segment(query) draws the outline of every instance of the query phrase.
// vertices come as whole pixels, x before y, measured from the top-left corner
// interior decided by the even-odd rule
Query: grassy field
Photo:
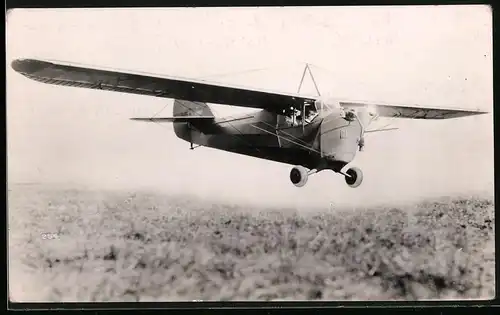
[[[359,300],[494,298],[494,205],[492,200],[476,197],[451,198],[393,207],[381,206],[368,209],[321,209],[306,211],[291,209],[270,209],[209,203],[205,201],[145,192],[96,191],[81,189],[64,189],[33,185],[9,185],[9,271],[10,299],[16,301],[153,301],[208,300]],[[53,233],[57,238],[48,239]]]

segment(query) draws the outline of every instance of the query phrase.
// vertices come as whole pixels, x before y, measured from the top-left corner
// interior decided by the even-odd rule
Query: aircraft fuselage
[[[326,168],[338,169],[353,160],[357,150],[357,143],[355,137],[359,137],[361,130],[358,122],[349,122],[339,116],[316,117],[308,123],[291,124],[285,115],[276,115],[265,110],[261,110],[251,115],[244,115],[214,119],[213,121],[192,123],[186,122],[174,122],[174,131],[178,137],[193,144],[285,163],[295,165],[300,165],[310,168],[317,168],[321,164]]]

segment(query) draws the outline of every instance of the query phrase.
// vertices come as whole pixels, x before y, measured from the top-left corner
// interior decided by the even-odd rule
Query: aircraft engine
[[[308,177],[308,170],[305,168],[301,166],[297,166],[293,167],[290,173],[290,179],[293,184],[298,187],[302,187],[307,183]]]

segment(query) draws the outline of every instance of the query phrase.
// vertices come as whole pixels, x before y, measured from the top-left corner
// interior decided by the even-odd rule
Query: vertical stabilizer
[[[210,119],[210,117],[214,118],[212,111],[206,103],[181,100],[175,99],[173,107],[173,117],[205,117],[200,119],[187,119],[186,122],[174,122],[174,133],[180,138],[191,143],[191,148],[193,147],[193,143],[204,145],[203,134],[210,133],[214,130],[213,119]]]
[[[202,102],[195,102],[175,99],[173,107],[173,113],[174,117],[177,116],[206,116],[204,117],[210,116],[214,116],[211,110],[207,104]]]

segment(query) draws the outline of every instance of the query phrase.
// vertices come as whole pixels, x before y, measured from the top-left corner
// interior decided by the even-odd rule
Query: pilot
[[[305,121],[308,122],[312,121],[313,117],[314,118],[317,113],[316,111],[312,109],[307,109],[306,107],[306,116]]]
[[[302,116],[302,112],[299,110],[295,110],[295,115],[296,119],[295,121],[295,125],[299,126],[302,122],[303,117]]]
[[[285,119],[286,123],[290,126],[294,126],[295,122],[294,120],[295,116],[295,111],[294,107],[290,107],[289,109],[285,111]]]

